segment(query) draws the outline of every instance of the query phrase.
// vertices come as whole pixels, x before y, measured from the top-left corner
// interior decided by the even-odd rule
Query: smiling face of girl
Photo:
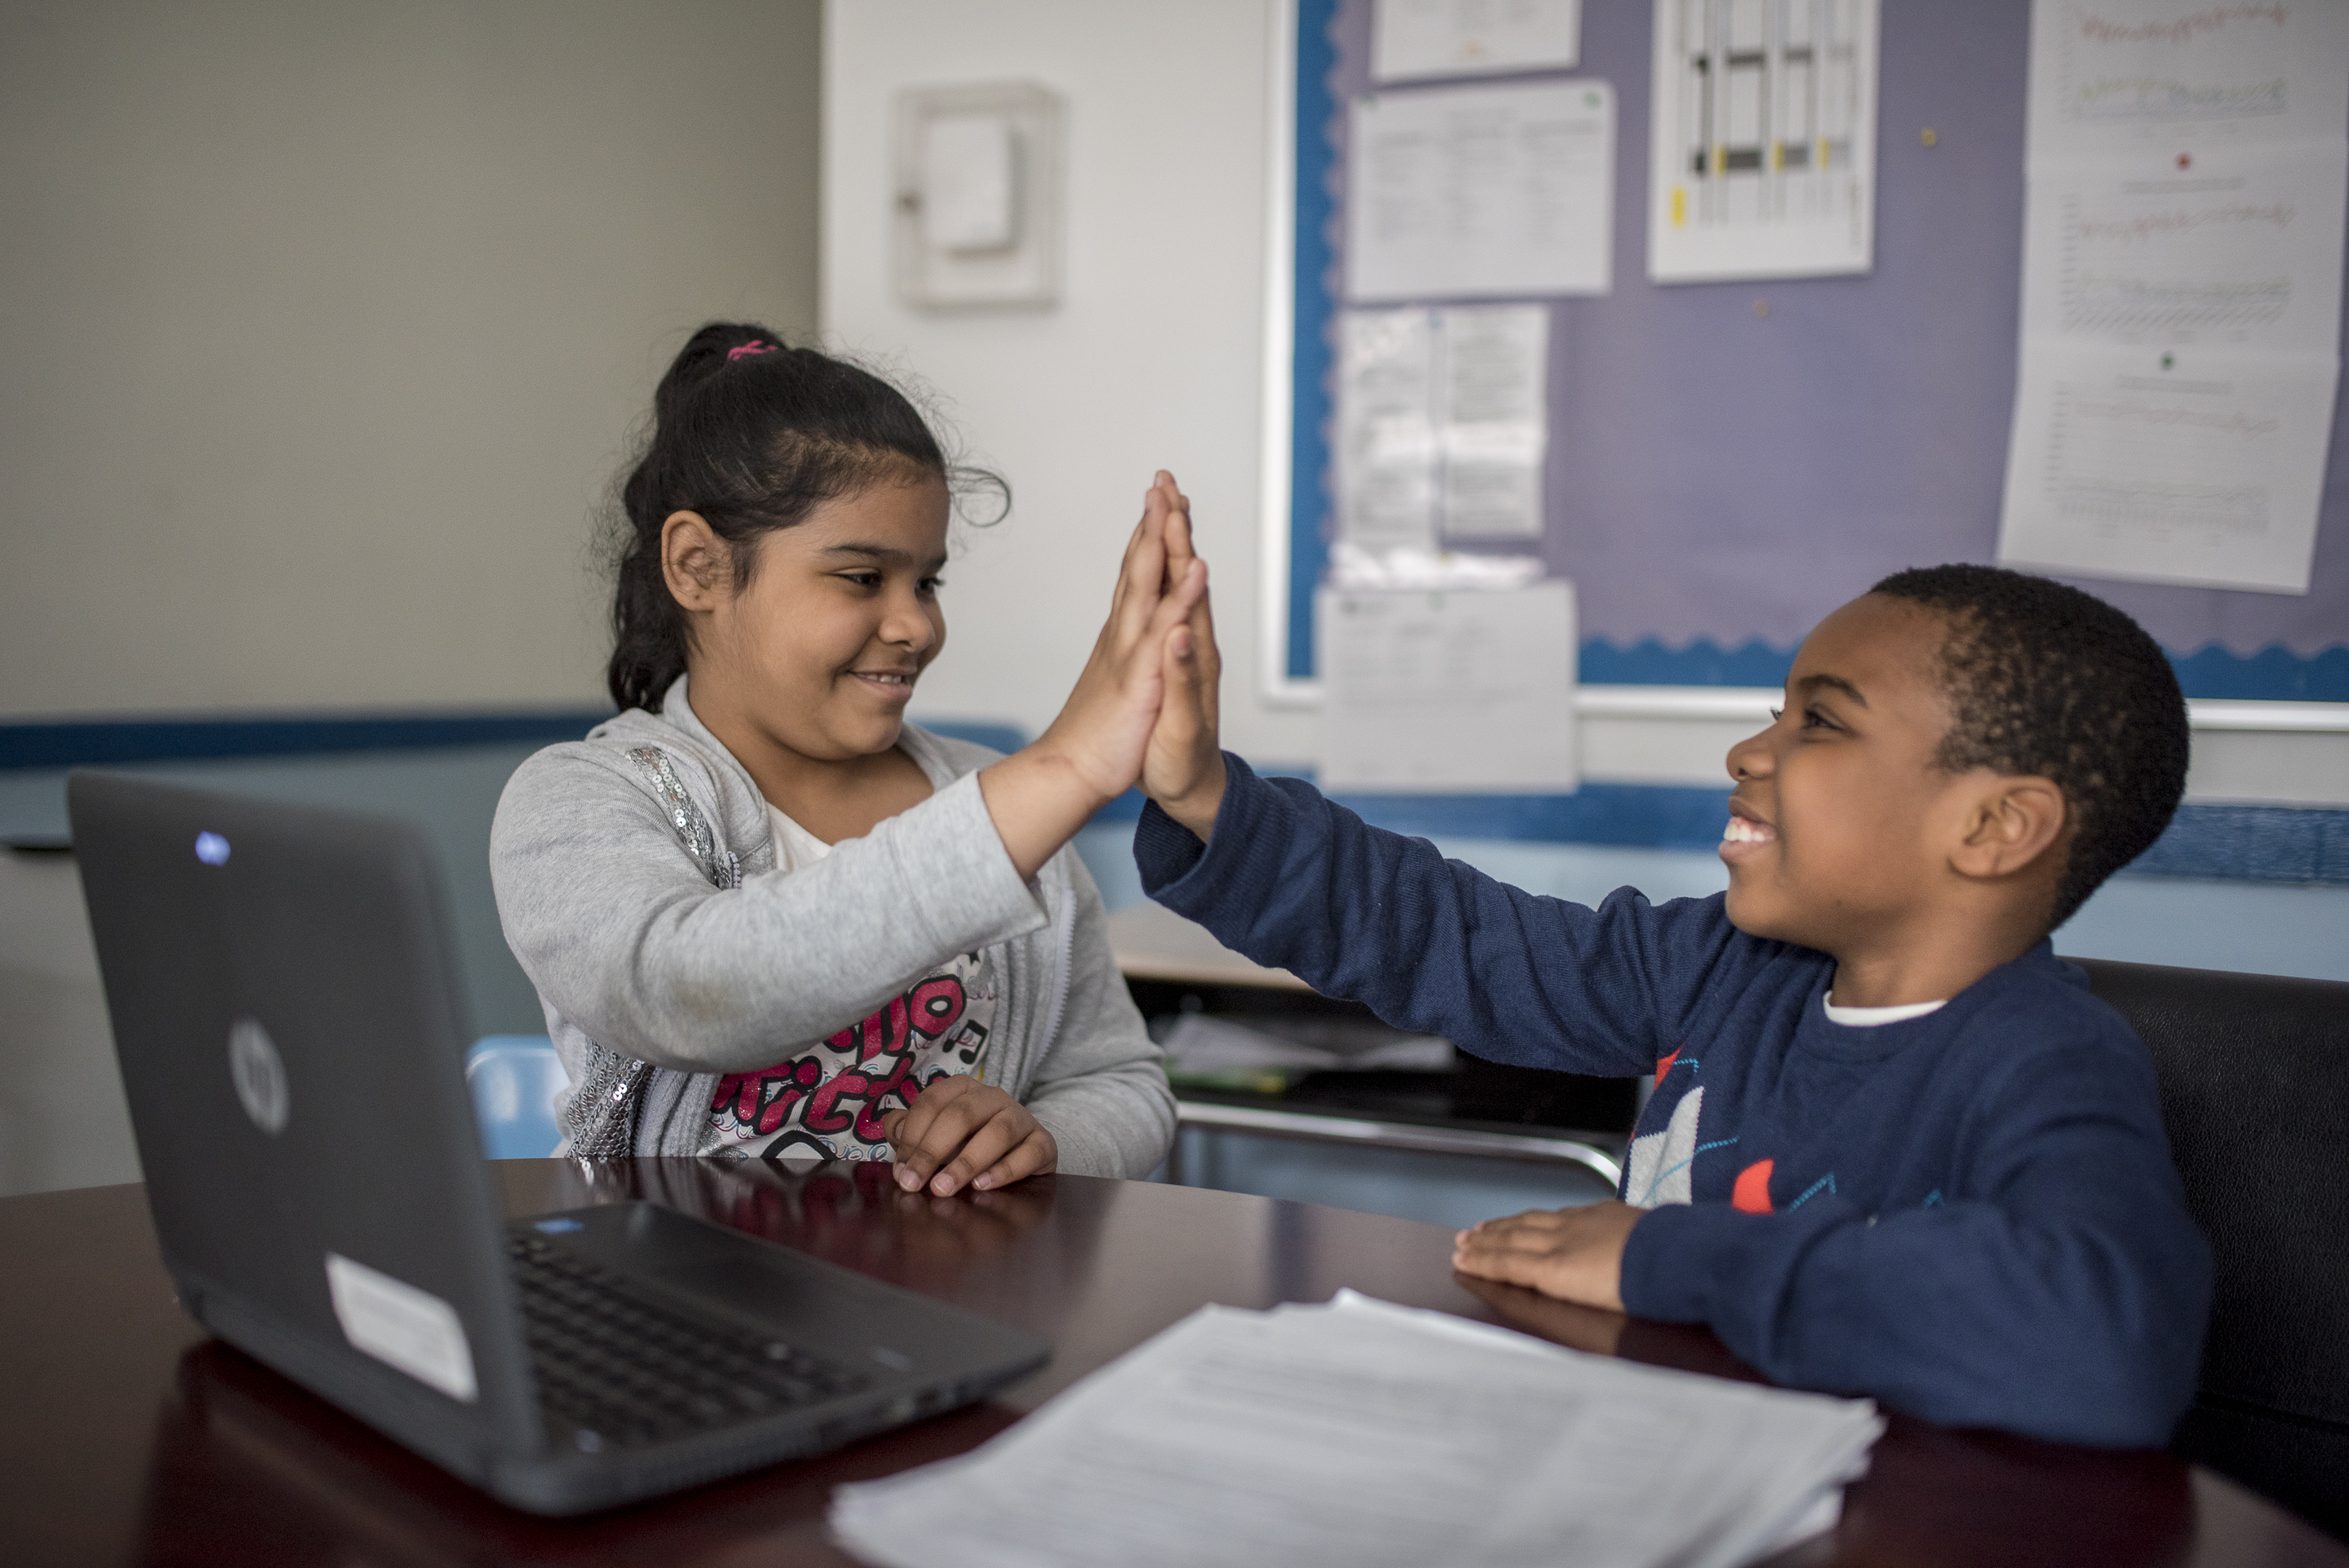
[[[669,582],[691,624],[690,701],[696,714],[767,786],[769,776],[849,767],[893,749],[917,680],[945,645],[946,624],[938,596],[949,516],[948,492],[938,478],[926,475],[869,488],[818,504],[802,522],[757,536],[746,582],[739,582],[730,555],[693,514],[679,514],[668,523]]]

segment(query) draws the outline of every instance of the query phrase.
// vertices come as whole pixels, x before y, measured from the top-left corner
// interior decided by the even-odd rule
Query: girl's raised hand
[[[980,787],[997,830],[1019,874],[1030,877],[1098,809],[1138,781],[1165,691],[1171,635],[1191,644],[1190,618],[1206,595],[1206,564],[1189,551],[1186,504],[1169,474],[1160,471],[1146,498],[1144,513],[1128,543],[1108,617],[1088,662],[1059,717],[1035,744],[980,772]],[[1179,578],[1169,579],[1168,527],[1181,512]]]

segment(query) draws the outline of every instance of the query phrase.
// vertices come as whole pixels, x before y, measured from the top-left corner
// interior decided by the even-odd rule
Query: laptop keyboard
[[[509,1244],[543,1408],[575,1428],[574,1441],[584,1451],[661,1441],[699,1430],[754,1419],[866,1388],[872,1380],[833,1361],[777,1340],[682,1315],[630,1289],[623,1278],[534,1236],[515,1235]]]

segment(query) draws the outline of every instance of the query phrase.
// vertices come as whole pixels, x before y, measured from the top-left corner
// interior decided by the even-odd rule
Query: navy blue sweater
[[[1619,1287],[1628,1310],[1643,1317],[1709,1324],[1730,1347],[1775,1382],[1867,1396],[1934,1421],[2111,1446],[2162,1445],[2192,1397],[2210,1291],[2210,1263],[2169,1160],[2148,1053],[2128,1027],[2044,942],[1922,1017],[1865,1028],[1831,1024],[1823,1011],[1836,961],[1821,952],[1742,934],[1726,918],[1722,896],[1654,905],[1627,888],[1593,909],[1507,887],[1414,840],[1372,828],[1302,781],[1262,779],[1227,755],[1230,780],[1208,847],[1153,805],[1138,825],[1134,852],[1149,893],[1258,963],[1288,968],[1326,995],[1361,1000],[1395,1026],[1444,1036],[1471,1054],[1511,1064],[1609,1076],[1655,1075],[1657,1090],[1638,1123],[1624,1197],[1651,1209],[1630,1233]]]

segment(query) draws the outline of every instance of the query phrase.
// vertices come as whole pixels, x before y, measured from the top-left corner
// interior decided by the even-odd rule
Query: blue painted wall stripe
[[[614,715],[608,707],[498,713],[114,720],[95,719],[0,724],[0,770],[55,769],[161,761],[450,748],[576,739]],[[916,719],[925,729],[1009,752],[1024,748],[1029,739],[1018,727],[999,722]]]
[[[0,770],[37,770],[158,761],[458,747],[575,739],[609,714],[585,709],[498,714],[144,721],[72,721],[0,725]],[[1381,827],[1418,835],[1705,851],[1719,842],[1726,788],[1589,783],[1572,794],[1516,795],[1451,794],[1341,795],[1340,800]],[[2132,873],[2296,883],[2349,884],[2349,810],[2189,803],[2161,840],[2130,869]],[[1026,742],[1019,729],[996,723],[922,720],[926,728],[1010,751]],[[1133,821],[1141,814],[1142,796],[1131,790],[1097,815],[1097,822]]]
[[[1341,795],[1335,798],[1378,826],[1413,835],[1705,851],[1717,845],[1725,816],[1726,789],[1591,783],[1570,795]],[[2165,836],[2124,873],[2296,883],[2349,884],[2349,810],[2292,807],[2187,804],[2180,809]],[[1143,799],[1131,791],[1096,816],[1097,823],[1136,820]]]
[[[495,713],[128,720],[67,720],[0,724],[0,769],[49,769],[152,761],[440,748],[576,739],[612,714],[609,707]]]
[[[1727,650],[1708,640],[1699,640],[1682,649],[1668,648],[1656,639],[1644,639],[1628,647],[1596,638],[1580,645],[1578,678],[1585,685],[1631,685],[1782,686],[1795,650],[1775,648],[1757,640]],[[2305,657],[2278,645],[2242,656],[2213,644],[2188,655],[2170,650],[2168,655],[2188,697],[2207,699],[2349,702],[2349,645],[2333,646]]]

